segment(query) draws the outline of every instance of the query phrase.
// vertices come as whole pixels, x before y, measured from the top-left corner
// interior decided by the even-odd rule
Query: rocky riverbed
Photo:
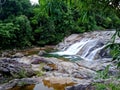
[[[45,90],[48,90],[91,90],[95,90],[95,87],[91,84],[98,82],[107,83],[112,82],[116,83],[120,83],[120,82],[119,78],[118,80],[114,79],[119,76],[119,72],[120,72],[117,68],[114,60],[113,62],[111,58],[102,58],[95,60],[90,61],[86,60],[80,60],[82,59],[73,62],[69,61],[67,61],[53,57],[47,57],[41,56],[45,53],[44,49],[36,48],[38,49],[33,48],[29,50],[28,51],[30,52],[27,52],[27,50],[15,52],[14,51],[10,51],[15,53],[9,53],[4,52],[1,54],[0,63],[0,90],[20,90],[18,89],[12,89],[13,87],[27,85],[33,85],[31,90],[37,85],[41,83],[49,88]],[[105,75],[110,76],[106,79],[104,79],[104,75],[103,71],[107,69],[105,68],[109,68],[107,70],[107,74]],[[71,39],[70,37],[66,39],[64,40],[67,40],[70,38],[69,44],[73,42],[72,39],[76,38],[76,34],[74,38],[72,35]],[[59,49],[62,48],[63,48],[60,43],[59,45]],[[39,90],[37,89],[36,89],[34,90]],[[98,73],[99,70],[99,75]]]
[[[81,86],[81,88],[94,88],[89,86],[94,82],[96,82],[97,72],[97,71],[101,71],[105,69],[108,65],[110,65],[109,70],[109,75],[113,76],[117,76],[119,71],[111,60],[108,59],[92,61],[91,62],[83,60],[78,61],[74,62],[64,61],[56,58],[50,57],[52,58],[48,58],[37,55],[33,55],[29,56],[24,56],[17,58],[5,58],[0,60],[0,74],[1,72],[0,79],[1,83],[5,83],[2,81],[8,80],[9,82],[9,79],[13,81],[0,85],[1,90],[6,90],[18,85],[19,87],[20,83],[24,82],[24,83],[29,85],[30,83],[31,85],[34,84],[41,83],[43,78],[43,80],[48,80],[52,88],[52,84],[58,84],[68,86],[77,84]],[[69,88],[66,89],[68,90],[74,90]],[[79,87],[75,86],[74,88],[78,88]],[[26,78],[24,79],[19,79],[21,78]],[[59,90],[63,90],[61,89],[56,89]],[[41,76],[38,75],[41,74]],[[12,80],[13,78],[14,80]],[[72,86],[71,88],[73,88]],[[78,90],[80,89],[76,89]],[[28,77],[30,78],[27,78]],[[16,78],[18,79],[15,79]]]

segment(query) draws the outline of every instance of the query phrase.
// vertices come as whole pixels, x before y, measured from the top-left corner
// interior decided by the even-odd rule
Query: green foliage
[[[44,74],[43,68],[45,64],[44,63],[40,63],[39,71],[37,72],[36,73],[38,77],[45,75]]]
[[[37,41],[37,44],[40,45],[51,44],[55,44],[59,42],[65,35],[69,34],[69,23],[68,14],[64,12],[67,12],[67,7],[63,1],[54,0],[50,0],[45,2],[44,3],[45,3],[43,6],[39,6],[34,9],[35,16],[32,18],[31,22],[34,29],[34,33],[35,41]],[[42,11],[43,12],[38,12],[38,11]],[[43,4],[43,2],[41,3]]]
[[[33,38],[32,34],[32,30],[30,24],[30,23],[27,17],[23,15],[22,15],[18,17],[16,17],[14,22],[16,26],[18,26],[19,29],[15,31],[16,38],[13,40],[16,40],[16,46],[20,46],[19,47],[22,45],[23,46],[30,46],[31,44],[31,42],[30,42]],[[19,42],[19,43],[18,44],[18,42]]]
[[[32,15],[32,7],[29,0],[4,0],[6,1],[2,4],[0,14],[0,40],[1,40],[0,44],[0,48],[6,48],[21,47],[30,46],[33,39],[32,33],[32,29],[28,18]]]
[[[113,40],[111,44],[108,45],[108,46],[111,50],[111,54],[113,58],[113,60],[117,60],[117,66],[120,67],[120,43],[115,43],[115,39],[118,38],[120,38],[120,31],[118,30],[120,30],[119,28],[113,36],[112,39]]]
[[[39,4],[41,4],[34,7],[34,16],[35,17],[31,18],[31,24],[34,30],[35,43],[39,45],[51,44],[55,44],[62,40],[63,38],[63,37],[68,35],[72,33],[81,33],[86,31],[97,30],[106,29],[111,28],[111,29],[115,28],[120,25],[120,22],[119,15],[116,14],[114,9],[112,5],[110,7],[109,2],[109,1],[102,0],[100,1],[89,0],[85,1],[81,0],[39,0]],[[114,2],[113,0],[112,2]]]
[[[29,85],[25,82],[22,81],[18,82],[18,86],[22,86]]]
[[[30,5],[30,0],[5,0],[5,3],[1,6],[0,17],[1,20],[7,19],[8,17],[12,17],[24,14],[25,15],[30,16],[30,15],[32,12],[31,3]]]
[[[115,78],[117,77],[113,78],[113,81],[105,83],[102,82],[102,83],[97,82],[99,83],[93,83],[93,86],[95,86],[95,90],[119,90],[120,88],[120,84],[118,83],[119,84],[113,82],[119,79],[119,77]],[[97,72],[97,76],[96,79],[106,79],[110,78],[110,76],[108,72],[109,72],[109,69],[110,65],[109,65],[104,69],[106,70],[100,71]],[[118,73],[118,75],[119,75],[119,74]]]
[[[27,76],[27,71],[25,69],[21,69],[18,73],[14,74],[16,73],[11,73],[14,78],[26,78]]]
[[[107,84],[101,83],[96,83],[95,86],[96,90],[120,90],[120,85],[118,84],[111,83]]]
[[[109,66],[110,68],[109,64],[103,71],[98,71],[97,74],[97,78],[99,78],[104,79],[109,78],[109,72],[108,74],[109,70]]]
[[[17,28],[13,23],[2,23],[1,21],[0,26],[0,39],[1,43],[0,41],[0,47],[4,47],[5,48],[9,47],[9,44],[10,46],[12,42],[12,38],[13,40],[16,36],[14,33],[15,30],[19,30],[18,26]]]
[[[17,74],[19,78],[26,78],[27,76],[27,71],[23,69],[24,70],[22,70]]]
[[[97,83],[95,84],[96,90],[106,90],[106,85],[105,84]]]
[[[120,23],[120,14],[118,6],[118,1],[110,0],[102,0],[98,1],[90,0],[45,0],[39,0],[39,5],[31,5],[29,0],[6,0],[6,1],[2,6],[0,13],[0,21],[1,19],[0,25],[1,43],[0,47],[12,46],[19,47],[30,46],[31,44],[38,45],[52,44],[56,44],[59,42],[66,36],[73,33],[82,33],[87,31],[103,29],[108,29],[108,28],[112,29],[117,28],[119,29]],[[112,2],[112,4],[109,3]]]
[[[19,47],[30,46],[31,44],[31,40],[33,40],[32,34],[32,30],[30,24],[30,23],[27,17],[23,15],[16,17],[10,22],[6,22],[6,21],[0,23],[0,42],[1,40],[0,45],[1,48],[6,48]]]

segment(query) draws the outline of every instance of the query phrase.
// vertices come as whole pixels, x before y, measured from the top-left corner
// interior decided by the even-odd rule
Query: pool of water
[[[46,86],[43,85],[43,83],[40,83],[36,85],[30,85],[19,87],[21,86],[17,86],[11,89],[8,90],[54,90],[54,89],[50,87],[50,88]]]
[[[64,89],[68,86],[72,86],[76,83],[70,83],[72,82],[68,83],[61,83],[63,84],[56,83],[52,83],[48,80],[44,80],[40,83],[35,85],[31,85],[21,86],[22,87],[18,86],[17,86],[13,88],[9,89],[10,90],[66,90]]]
[[[78,55],[62,55],[62,56],[55,54],[48,53],[43,55],[45,57],[53,57],[66,61],[76,62],[74,61],[84,60]]]
[[[18,86],[17,86],[13,88],[9,89],[10,90],[34,90],[35,85],[29,85],[25,86],[20,86],[22,87]]]

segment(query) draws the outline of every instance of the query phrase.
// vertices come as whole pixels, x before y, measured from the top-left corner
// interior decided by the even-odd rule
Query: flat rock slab
[[[52,84],[62,84],[60,85],[65,84],[70,84],[74,83],[72,79],[69,77],[48,77],[42,80],[45,80],[43,81],[50,82]]]

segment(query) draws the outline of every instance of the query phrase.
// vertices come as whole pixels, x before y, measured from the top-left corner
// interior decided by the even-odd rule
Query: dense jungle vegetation
[[[73,33],[81,33],[89,31],[98,30],[112,29],[116,29],[115,37],[116,35],[120,37],[120,1],[118,0],[39,0],[39,5],[31,5],[30,1],[28,0],[1,0],[0,5],[0,49],[8,48],[23,47],[34,45],[43,46],[47,44],[51,44],[52,45],[56,44],[61,41],[64,37]],[[114,58],[118,58],[120,61],[120,45],[118,44],[111,44],[110,47],[113,48]]]

